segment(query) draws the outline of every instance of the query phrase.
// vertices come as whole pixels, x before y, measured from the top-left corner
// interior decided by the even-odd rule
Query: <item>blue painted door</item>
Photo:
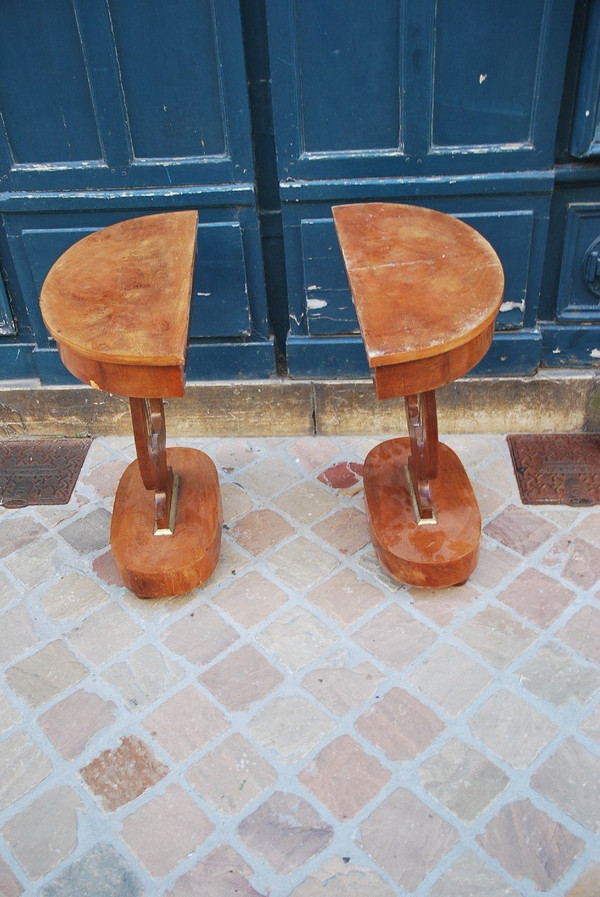
[[[289,370],[295,376],[334,376],[366,373],[366,363],[331,217],[331,204],[375,199],[424,204],[463,218],[481,231],[494,244],[506,269],[507,285],[494,345],[479,370],[502,373],[533,372],[541,359],[541,339],[537,315],[554,178],[554,153],[574,5],[572,0],[511,0],[498,4],[465,0],[354,0],[267,0],[279,183],[290,310],[290,328],[287,342]]]
[[[63,382],[67,377],[39,316],[39,289],[50,266],[70,244],[92,230],[127,217],[178,208],[199,209],[198,251],[193,290],[188,377],[267,376],[274,372],[274,352],[267,311],[255,187],[250,118],[239,4],[234,0],[4,0],[0,5],[0,212],[2,219],[0,242],[6,296],[0,292],[0,355],[5,377],[40,377],[44,383]]]

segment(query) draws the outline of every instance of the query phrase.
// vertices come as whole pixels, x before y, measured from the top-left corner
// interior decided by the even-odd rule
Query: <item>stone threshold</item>
[[[278,379],[253,381],[188,382],[184,398],[166,400],[168,436],[251,436],[393,434],[406,432],[403,399],[377,401],[371,380],[302,380]],[[503,433],[600,432],[600,372],[570,369],[539,373],[532,377],[465,377],[437,391],[440,433]],[[0,437],[64,435],[131,435],[128,400],[81,386],[45,387],[31,382],[0,385]]]

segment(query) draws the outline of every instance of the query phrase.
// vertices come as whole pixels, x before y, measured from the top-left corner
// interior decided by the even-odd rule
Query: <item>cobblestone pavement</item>
[[[472,479],[485,520],[480,565],[467,585],[434,593],[400,587],[379,571],[369,542],[359,470],[372,438],[188,439],[180,442],[206,450],[220,471],[226,524],[221,561],[212,579],[195,593],[169,601],[136,599],[119,584],[108,547],[111,501],[119,477],[134,453],[130,439],[96,439],[69,505],[0,512],[0,895],[58,897],[169,895],[173,897],[393,897],[510,897],[543,893],[557,897],[598,897],[600,883],[600,509],[521,507],[505,440],[499,436],[454,436],[444,440],[459,453]]]

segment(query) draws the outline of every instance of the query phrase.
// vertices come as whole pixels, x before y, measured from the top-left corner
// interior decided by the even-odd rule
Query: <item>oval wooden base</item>
[[[431,493],[438,523],[421,525],[416,523],[404,471],[410,452],[409,438],[399,438],[386,441],[376,446],[367,456],[364,467],[364,488],[372,540],[378,558],[383,568],[394,578],[406,584],[431,588],[451,586],[464,582],[475,568],[478,560],[481,529],[481,517],[472,487],[462,464],[454,452],[444,444],[439,444],[438,476],[430,481]]]
[[[188,448],[175,447],[167,449],[167,462],[180,478],[174,533],[170,535],[154,535],[154,493],[143,486],[137,460],[130,464],[121,478],[116,494],[112,519],[110,540],[117,567],[125,586],[140,597],[170,597],[190,591],[209,578],[218,562],[221,541],[222,517],[218,475],[212,460],[203,452]]]

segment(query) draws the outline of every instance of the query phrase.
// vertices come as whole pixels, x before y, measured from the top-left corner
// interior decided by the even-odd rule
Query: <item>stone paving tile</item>
[[[49,759],[32,740],[28,733],[17,731],[0,743],[0,809],[7,808],[32,790],[49,776],[52,770],[52,765]]]
[[[493,870],[489,868],[483,860],[472,851],[466,851],[440,878],[433,886],[430,892],[430,897],[519,897],[519,892],[513,888]]]
[[[237,543],[255,556],[259,556],[284,540],[294,532],[294,528],[289,524],[277,513],[269,509],[262,509],[253,511],[242,517],[230,531],[232,537]]]
[[[458,841],[460,836],[457,830],[434,812],[412,793],[400,787],[388,797],[383,802],[360,826],[359,843],[381,868],[385,870],[396,883],[409,892],[414,890]]]
[[[381,440],[371,436],[273,439],[181,439],[218,459],[226,524],[220,562],[210,580],[190,594],[163,601],[141,601],[121,585],[107,539],[114,474],[135,454],[132,438],[96,439],[69,506],[0,512],[0,620],[5,667],[0,674],[0,825],[14,840],[0,839],[0,894],[48,897],[198,897],[401,897],[523,897],[547,891],[554,897],[590,897],[599,891],[597,793],[600,757],[600,660],[598,652],[600,513],[597,508],[521,507],[504,437],[455,435],[449,438],[471,473],[486,524],[479,564],[466,585],[446,590],[409,589],[384,574],[366,537],[360,459]]]
[[[427,661],[420,664],[409,677],[409,682],[454,718],[467,708],[492,680],[492,676],[478,663],[465,655],[452,645],[443,644],[428,657]]]
[[[163,642],[171,651],[184,657],[193,664],[204,665],[211,661],[238,639],[238,635],[234,628],[224,622],[217,612],[207,606],[200,606],[176,622],[167,629],[162,637]]]
[[[279,760],[284,763],[293,763],[305,756],[326,735],[334,729],[334,723],[325,713],[301,696],[274,698],[252,718],[248,728],[250,735],[265,748],[276,752]]]
[[[20,897],[23,893],[23,889],[10,868],[3,859],[4,858],[0,857],[0,893],[5,897]]]
[[[505,690],[501,690],[490,697],[470,720],[471,730],[495,755],[508,763],[513,767],[519,769],[529,766],[559,731],[558,727],[526,701]]]
[[[522,685],[533,694],[558,706],[570,703],[586,704],[600,689],[600,671],[577,663],[566,650],[553,643],[542,645],[538,652],[516,671]]]
[[[51,586],[40,600],[45,612],[53,620],[67,620],[82,616],[98,608],[109,599],[107,592],[88,577],[78,573],[72,573],[65,576]]]
[[[563,809],[573,818],[595,832],[600,834],[600,757],[593,754],[577,741],[571,738],[561,743],[555,752],[538,770],[532,777],[531,782],[534,788]]]
[[[35,881],[39,879],[69,856],[77,846],[77,811],[81,804],[79,797],[72,788],[62,785],[47,792],[14,817],[2,827],[1,832],[4,839],[28,876]],[[50,818],[52,823],[47,825]]]
[[[344,735],[329,743],[298,776],[298,780],[310,791],[340,820],[350,819],[370,801],[384,786],[390,779],[391,773],[381,765],[377,759],[367,754],[350,736]]]
[[[291,793],[275,792],[268,800],[239,824],[238,834],[249,850],[265,858],[275,872],[281,875],[294,870],[325,849],[333,837],[333,829],[320,817],[315,808],[301,797]]]
[[[84,516],[77,519],[60,530],[60,535],[72,548],[81,553],[96,552],[109,546],[110,514],[105,508],[96,508]]]
[[[355,641],[374,656],[396,670],[402,670],[435,641],[435,634],[425,625],[411,616],[408,612],[398,606],[390,606],[381,612],[361,628],[354,636]]]
[[[88,852],[65,869],[47,886],[40,893],[40,897],[126,897],[142,897],[144,890],[139,879],[112,845],[108,844],[98,844]]]
[[[591,605],[587,605],[576,612],[566,625],[558,631],[557,636],[560,640],[571,647],[588,660],[600,667],[600,608]]]
[[[506,668],[529,647],[534,643],[537,637],[535,632],[521,623],[509,614],[493,606],[490,606],[480,612],[456,630],[457,637],[479,654],[491,665],[500,669]]]
[[[519,575],[504,591],[499,594],[499,600],[541,628],[547,628],[576,598],[576,594],[542,572],[534,569],[528,569]]]
[[[18,605],[11,608],[0,615],[0,630],[2,634],[0,641],[0,663],[5,664],[13,660],[30,648],[37,644],[39,640],[32,627],[32,622],[25,607]]]
[[[525,508],[511,505],[506,508],[484,528],[486,533],[498,541],[522,555],[528,557],[558,531],[556,527]]]
[[[179,785],[170,784],[163,793],[153,798],[125,819],[121,828],[121,837],[151,875],[155,877],[164,876],[188,855],[192,853],[208,838],[214,827],[207,817],[192,799]]]
[[[241,856],[228,846],[222,846],[213,851],[191,870],[180,877],[172,889],[168,891],[168,897],[198,897],[202,895],[213,897],[264,897],[254,889],[248,881],[248,877],[252,872],[251,867],[243,860]]]
[[[244,645],[238,650],[231,653],[223,660],[213,666],[200,677],[201,681],[227,709],[233,711],[246,710],[255,702],[265,697],[283,681],[283,675],[270,664],[264,656],[251,645]]]
[[[342,508],[313,527],[313,533],[346,556],[350,556],[365,546],[370,540],[367,519],[365,513],[354,508]]]
[[[284,585],[301,592],[308,589],[321,579],[331,573],[337,566],[337,562],[334,556],[303,536],[299,536],[269,555],[267,563],[273,572],[277,575]]]
[[[373,744],[381,748],[392,761],[400,762],[414,758],[434,741],[443,730],[444,725],[434,712],[405,690],[394,687],[385,696],[360,716],[355,723],[356,729]]]
[[[115,810],[136,798],[150,787],[160,781],[169,772],[168,767],[156,759],[147,745],[137,737],[129,736],[122,738],[117,748],[106,750],[80,770],[83,779],[91,791],[99,800],[103,808],[109,811]]]
[[[255,570],[245,574],[232,584],[223,588],[212,599],[229,617],[242,626],[251,628],[279,609],[288,599],[286,594],[276,585]]]
[[[79,624],[71,629],[66,636],[72,646],[90,662],[97,666],[101,666],[134,644],[143,633],[142,628],[132,621],[126,612],[120,607],[113,603],[109,603],[88,616]]]
[[[274,785],[277,780],[277,774],[273,766],[240,734],[236,733],[226,738],[215,748],[190,767],[186,777],[197,793],[222,813],[229,815],[236,815],[266,789]]]
[[[14,691],[32,707],[38,707],[57,696],[86,677],[89,671],[60,639],[44,646],[38,651],[10,667],[5,674],[7,681]]]
[[[154,645],[145,645],[128,655],[126,660],[114,663],[103,672],[102,678],[119,691],[122,702],[130,709],[143,709],[161,697],[184,678],[185,674],[181,666],[164,654]]]
[[[39,717],[39,724],[61,755],[70,761],[80,755],[92,737],[114,721],[116,706],[110,701],[106,701],[96,694],[81,689],[61,700]]]
[[[382,678],[382,674],[371,663],[364,663],[356,667],[340,666],[320,667],[307,673],[302,681],[303,686],[324,704],[331,711],[341,716],[358,708],[373,696]]]
[[[543,811],[536,808],[528,798],[505,805],[490,822],[482,835],[477,836],[477,840],[490,856],[497,860],[516,880],[530,882],[539,890],[550,890],[568,870],[584,848],[583,842],[564,826]]]
[[[216,706],[193,685],[189,685],[166,700],[143,720],[143,725],[156,743],[176,761],[182,762],[229,728],[229,722],[220,709]]]
[[[509,779],[505,772],[474,748],[457,739],[453,739],[442,747],[440,751],[426,759],[421,766],[419,773],[423,785],[428,793],[446,806],[455,816],[464,821],[472,821],[509,785]]]
[[[353,624],[365,614],[382,603],[385,596],[381,589],[375,587],[364,580],[360,580],[352,570],[344,569],[308,592],[306,596],[310,602],[324,610],[331,619],[344,628]]]
[[[335,634],[316,617],[301,607],[283,614],[260,633],[257,637],[258,643],[270,654],[276,656],[281,664],[294,673],[315,660],[335,644],[337,640]]]

